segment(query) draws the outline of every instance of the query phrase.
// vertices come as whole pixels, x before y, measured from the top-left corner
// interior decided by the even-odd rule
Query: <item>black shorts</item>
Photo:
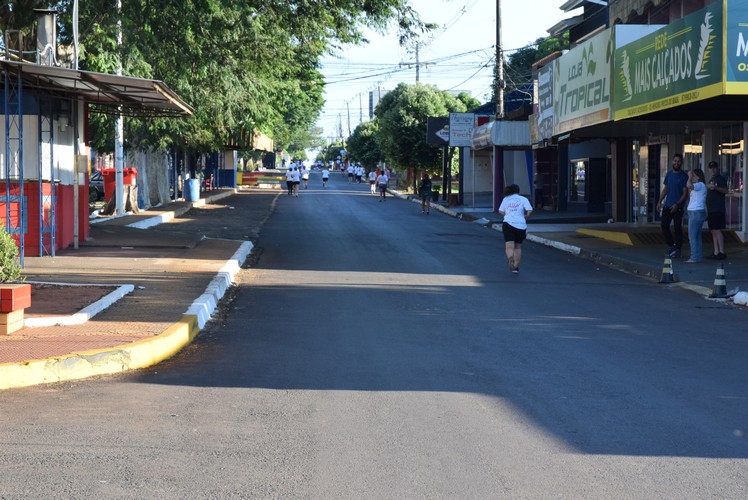
[[[521,244],[526,237],[526,229],[519,229],[503,221],[502,226],[502,233],[503,233],[505,242],[513,242],[517,244]]]
[[[718,230],[725,229],[726,225],[726,212],[710,212],[707,216],[708,230]]]

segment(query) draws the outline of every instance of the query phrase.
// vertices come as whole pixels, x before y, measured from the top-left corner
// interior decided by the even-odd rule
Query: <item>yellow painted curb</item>
[[[196,315],[183,315],[182,319],[157,336],[114,347],[75,353],[60,357],[14,363],[0,364],[0,390],[79,379],[95,376],[115,373],[152,366],[171,357],[193,341],[199,332],[198,319]]]
[[[612,231],[600,230],[585,228],[579,228],[575,230],[578,233],[627,245],[631,246],[635,245],[628,233],[624,231]]]

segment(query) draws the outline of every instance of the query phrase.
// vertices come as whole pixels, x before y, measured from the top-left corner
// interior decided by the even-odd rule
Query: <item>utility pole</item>
[[[350,109],[350,104],[347,100],[346,102],[347,112],[347,124],[348,134],[349,138],[351,134],[351,128]]]
[[[419,42],[416,42],[415,48],[416,64],[416,84],[420,83],[419,82],[420,63],[419,58]]]
[[[496,0],[496,88],[495,92],[496,110],[496,119],[498,120],[503,118],[504,114],[504,80],[503,57],[503,51],[501,25],[501,0]]]
[[[121,112],[116,116],[115,125],[115,215],[119,216],[124,215],[124,205],[123,201],[124,189],[123,182],[124,160],[124,149],[123,145],[124,137],[124,122]],[[121,76],[123,70],[122,61],[123,57],[122,52],[122,26],[121,15],[122,4],[121,0],[117,0],[117,12],[118,16],[117,25],[117,43],[118,61],[116,71],[117,76]]]

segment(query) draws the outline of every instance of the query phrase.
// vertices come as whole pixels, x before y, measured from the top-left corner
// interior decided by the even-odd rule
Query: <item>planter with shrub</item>
[[[22,283],[21,275],[22,269],[19,262],[18,248],[14,239],[6,232],[4,227],[0,227],[0,335],[9,335],[23,327],[24,309],[31,306],[31,285]]]

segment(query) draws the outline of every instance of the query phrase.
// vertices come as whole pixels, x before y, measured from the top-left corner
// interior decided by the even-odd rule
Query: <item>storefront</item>
[[[631,139],[616,149],[622,163],[630,157],[631,209],[638,222],[654,222],[660,217],[654,209],[664,176],[670,167],[672,156],[677,153],[684,154],[684,169],[703,168],[709,161],[716,160],[728,182],[727,209],[727,224],[745,240],[746,207],[743,201],[743,173],[746,163],[744,143],[747,125],[745,111],[748,105],[748,4],[725,0],[715,3],[625,45],[618,44],[615,52],[614,97],[614,116],[618,130],[640,131],[631,135]],[[630,146],[630,156],[625,152]]]

